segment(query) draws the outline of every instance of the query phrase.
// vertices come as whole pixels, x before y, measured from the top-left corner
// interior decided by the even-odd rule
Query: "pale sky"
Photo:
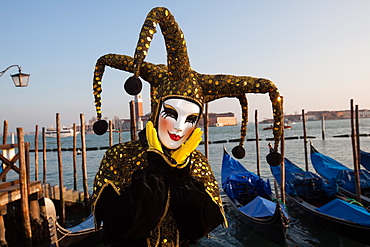
[[[153,7],[162,6],[169,8],[185,35],[192,69],[204,74],[221,74],[241,75],[268,78],[276,84],[284,98],[284,112],[291,114],[296,112],[318,110],[348,110],[351,98],[362,109],[370,109],[369,91],[370,87],[370,0],[364,0],[258,1],[240,0],[236,1],[202,0],[172,1],[157,1],[153,0],[137,1],[113,0],[106,1],[84,0],[43,1],[14,0],[2,2],[0,10],[0,72],[12,64],[21,65],[22,72],[31,74],[28,88],[15,88],[10,76],[18,72],[16,68],[9,69],[0,79],[0,119],[1,133],[4,119],[9,121],[9,132],[15,132],[15,127],[22,127],[27,131],[33,131],[36,124],[41,128],[55,125],[55,113],[60,113],[62,126],[78,122],[80,113],[84,113],[86,121],[96,115],[93,101],[92,80],[95,62],[100,56],[111,53],[133,56],[141,27],[147,14]],[[114,117],[129,118],[129,101],[134,99],[121,89],[130,74],[107,67],[103,80],[102,107],[103,117]],[[254,110],[259,110],[259,120],[272,117],[271,105],[267,95],[248,94],[250,119],[254,120]],[[162,33],[156,32],[146,61],[154,63],[166,63],[166,55]],[[211,103],[209,112],[235,112],[240,120],[240,108],[236,99],[222,99]],[[143,94],[144,112],[149,113],[149,85],[144,82]]]

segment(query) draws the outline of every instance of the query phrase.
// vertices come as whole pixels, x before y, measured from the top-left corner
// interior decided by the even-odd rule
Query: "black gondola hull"
[[[346,220],[339,219],[319,212],[311,205],[305,202],[298,197],[294,197],[287,194],[287,202],[289,207],[293,207],[295,211],[297,211],[300,216],[301,217],[317,224],[338,234],[354,240],[364,244],[370,245],[370,227],[365,226]]]
[[[270,217],[261,218],[251,217],[240,211],[238,208],[226,194],[226,197],[229,202],[231,211],[238,219],[241,222],[245,225],[251,228],[261,236],[267,239],[272,242],[277,244],[281,246],[286,246],[286,234],[289,222],[289,219],[285,217],[278,202],[277,204],[274,215]]]

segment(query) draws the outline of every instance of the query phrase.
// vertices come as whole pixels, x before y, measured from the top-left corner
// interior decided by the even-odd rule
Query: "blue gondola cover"
[[[370,153],[368,152],[366,152],[362,150],[360,150],[360,159],[361,165],[367,169],[368,170],[370,170]]]
[[[336,178],[338,185],[338,186],[342,187],[342,188],[352,192],[352,193],[356,193],[356,189],[355,176],[354,172],[352,170],[350,171],[340,171],[337,176]],[[362,169],[359,175],[360,175],[360,187],[364,189],[365,188],[370,188],[370,172],[367,171]]]
[[[243,187],[245,186],[251,190],[250,192],[251,194],[256,192],[259,196],[265,196],[266,194],[270,194],[272,193],[270,184],[269,180],[265,181],[252,172],[247,172],[239,174],[234,174],[228,177],[225,181],[222,186],[224,190],[228,195],[229,197],[233,199],[237,199],[239,196],[238,191],[245,188]]]
[[[355,180],[355,176],[353,170],[344,165],[328,156],[322,154],[318,152],[312,152],[311,157],[312,163],[316,171],[328,181],[335,179],[338,184],[338,186],[351,192],[356,194]],[[360,177],[360,188],[370,188],[370,172],[361,168]]]
[[[311,161],[316,171],[327,180],[329,180],[336,177],[339,172],[345,170],[349,171],[352,170],[337,161],[328,156],[322,154],[318,152],[313,152],[315,153],[311,153]]]
[[[267,194],[272,194],[271,188],[269,180],[265,181],[261,178],[252,172],[250,172],[242,165],[241,165],[239,161],[232,159],[229,154],[225,154],[222,161],[223,163],[221,172],[222,182],[222,187],[229,197],[233,199],[237,199],[239,197],[238,192],[239,189],[243,189],[239,186],[244,186],[244,184],[249,188],[256,191],[259,196],[264,196]],[[253,193],[253,191],[250,192]]]
[[[259,196],[256,197],[256,198],[246,205],[242,207],[239,208],[239,210],[248,215],[254,217],[264,217],[271,216],[275,213],[276,203],[266,199]]]
[[[367,210],[360,206],[352,204],[349,203],[339,199],[335,199],[321,207],[316,209],[318,211],[324,214],[326,214],[335,217],[344,219],[363,225],[370,226],[370,214]]]
[[[328,180],[328,183],[324,183],[321,178],[317,175],[311,172],[307,172],[293,164],[289,159],[285,158],[284,161],[285,166],[286,184],[286,191],[289,195],[294,196],[298,194],[303,194],[312,192],[314,191],[303,191],[307,189],[317,191],[321,190],[325,191],[326,195],[330,196],[334,194],[338,191],[338,187],[335,179]],[[270,168],[275,178],[280,185],[280,166],[275,167],[271,166]],[[308,186],[305,186],[304,187],[305,183],[312,183]],[[304,186],[298,186],[299,184]]]

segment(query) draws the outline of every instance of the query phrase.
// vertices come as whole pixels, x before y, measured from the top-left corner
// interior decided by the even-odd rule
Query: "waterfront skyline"
[[[370,109],[370,103],[367,94],[370,77],[370,32],[370,2],[365,0],[354,1],[311,1],[307,2],[285,1],[232,1],[227,4],[223,1],[188,1],[184,2],[152,1],[68,1],[56,2],[15,0],[5,2],[0,10],[1,42],[0,71],[15,63],[22,66],[22,72],[31,74],[29,86],[25,88],[15,88],[9,75],[18,73],[14,67],[0,78],[0,121],[9,120],[9,132],[14,132],[16,127],[22,127],[27,131],[33,131],[35,125],[47,127],[55,124],[55,113],[60,113],[61,124],[79,123],[79,113],[85,113],[85,120],[91,119],[95,114],[92,92],[92,79],[95,62],[101,55],[112,53],[133,56],[141,26],[148,12],[155,6],[165,6],[172,12],[184,33],[192,68],[201,73],[243,75],[270,79],[276,84],[284,98],[284,113],[291,114],[302,111],[337,110],[349,110],[351,98],[362,109]],[[129,101],[134,99],[122,90],[123,83],[131,74],[106,67],[103,79],[102,107],[103,117],[114,117],[127,118],[129,114]],[[250,121],[254,120],[254,109],[259,110],[259,120],[272,117],[271,104],[267,95],[248,94]],[[153,63],[166,63],[166,55],[162,33],[158,30],[154,38],[146,60]],[[234,112],[240,121],[240,107],[237,99],[222,99],[211,103],[209,112]],[[143,96],[144,113],[150,112],[149,87],[144,81]]]

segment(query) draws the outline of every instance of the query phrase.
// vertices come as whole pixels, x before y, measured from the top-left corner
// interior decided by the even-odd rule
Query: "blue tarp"
[[[349,168],[337,161],[328,156],[322,154],[318,152],[311,152],[311,158],[312,164],[316,171],[327,180],[331,180],[335,179],[338,184],[341,188],[345,189],[354,193],[356,192],[355,182],[355,178],[353,170]],[[361,169],[360,176],[360,188],[370,188],[370,174],[367,170]]]
[[[337,182],[340,187],[347,190],[353,192],[351,193],[356,193],[355,176],[354,172],[352,170],[350,171],[340,171],[337,176],[336,179]],[[360,175],[360,187],[363,188],[370,188],[370,172],[369,172],[365,170],[361,170]]]
[[[352,204],[349,203],[339,199],[335,199],[321,207],[316,209],[318,211],[324,214],[326,214],[335,217],[340,218],[354,222],[362,225],[369,226],[370,226],[370,214],[367,210],[360,206]]]
[[[326,195],[330,196],[336,193],[337,189],[336,180],[332,180],[331,179],[329,183],[325,183],[319,176],[314,173],[308,171],[304,171],[289,160],[290,159],[284,158],[285,170],[285,175],[286,193],[293,196],[298,194],[299,195],[316,192],[316,193],[322,190],[324,191]],[[280,171],[280,166],[270,166],[271,171],[278,183],[281,184]]]
[[[222,163],[221,175],[222,183],[223,184],[225,183],[227,178],[231,175],[241,173],[249,172],[240,162],[232,158],[229,154],[225,153],[223,156]]]
[[[240,190],[241,190],[246,187],[251,189],[250,194],[254,194],[254,190],[259,196],[263,196],[267,195],[272,194],[271,188],[270,185],[269,180],[265,181],[252,172],[244,172],[246,173],[234,174],[228,177],[222,187],[229,197],[233,199],[238,199],[239,197]]]
[[[239,208],[239,210],[248,215],[254,217],[264,217],[271,216],[275,213],[276,203],[266,199],[259,196],[256,197],[256,198],[246,205],[242,207]]]
[[[318,173],[322,176],[327,180],[329,180],[333,178],[336,178],[338,173],[344,170],[348,171],[352,170],[337,161],[328,156],[322,154],[318,152],[311,152],[311,161],[313,166],[317,173]]]
[[[236,189],[240,189],[244,188],[244,183],[249,188],[254,188],[259,196],[264,196],[267,194],[272,194],[271,188],[269,180],[265,181],[257,175],[252,172],[250,172],[242,165],[238,161],[233,159],[230,155],[226,153],[223,157],[222,164],[221,176],[222,182],[222,187],[231,199],[236,199],[240,196],[237,194],[241,191],[236,191]],[[252,194],[255,191],[251,191]]]
[[[285,174],[286,176],[285,180],[288,181],[292,180],[293,179],[298,175],[295,174],[303,174],[304,172],[304,170],[298,167],[289,160],[290,159],[285,158],[284,160],[285,168]],[[281,166],[270,166],[272,172],[278,184],[281,184],[280,167]]]
[[[367,152],[360,150],[360,161],[362,166],[368,170],[370,170],[370,153],[368,152]]]

